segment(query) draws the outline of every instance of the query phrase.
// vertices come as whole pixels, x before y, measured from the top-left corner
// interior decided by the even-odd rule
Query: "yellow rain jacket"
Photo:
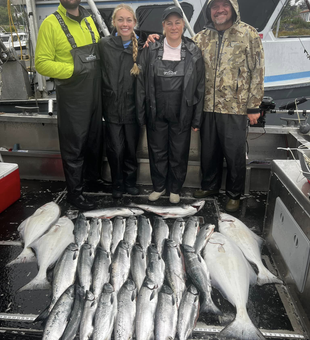
[[[35,63],[36,71],[45,76],[60,79],[67,79],[72,76],[74,69],[74,65],[72,56],[70,52],[72,48],[55,15],[51,14],[45,19],[41,25],[38,36],[35,54]],[[89,13],[81,6],[79,8],[82,19],[80,23],[68,17],[66,9],[60,4],[57,10],[60,14],[68,28],[76,43],[77,47],[92,44],[92,38],[85,21],[86,17],[94,33],[96,41],[99,41],[100,37],[94,22]]]

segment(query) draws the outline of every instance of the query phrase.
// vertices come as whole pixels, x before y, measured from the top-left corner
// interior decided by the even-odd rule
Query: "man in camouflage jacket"
[[[246,165],[246,138],[247,118],[251,124],[255,124],[260,115],[259,106],[262,100],[264,91],[264,54],[261,40],[255,28],[241,21],[237,0],[209,0],[207,7],[207,20],[206,29],[198,33],[193,39],[202,51],[205,65],[205,90],[203,123],[200,130],[201,142],[201,164],[202,176],[201,189],[196,191],[193,195],[197,198],[207,197],[218,193],[221,186],[223,163],[224,156],[227,164],[226,193],[229,199],[225,209],[230,213],[238,210],[240,202],[240,197],[244,189]]]

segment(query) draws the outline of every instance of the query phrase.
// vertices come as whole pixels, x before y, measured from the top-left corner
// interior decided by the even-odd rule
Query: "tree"
[[[9,20],[8,16],[7,9],[6,7],[0,6],[0,25],[7,25],[9,24]]]

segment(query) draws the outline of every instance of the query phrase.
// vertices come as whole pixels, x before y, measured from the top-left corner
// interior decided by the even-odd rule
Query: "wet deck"
[[[19,238],[17,228],[22,221],[33,213],[38,207],[50,201],[59,199],[62,215],[67,214],[73,216],[77,211],[62,198],[61,194],[65,187],[64,182],[21,180],[21,198],[6,210],[0,214],[0,268],[2,275],[0,282],[0,339],[41,339],[43,327],[41,323],[33,323],[32,321],[49,303],[49,290],[16,292],[21,287],[32,279],[37,273],[36,263],[15,265],[11,267],[6,267],[7,263],[16,257],[21,252],[22,246],[18,244]],[[256,286],[251,288],[248,305],[248,309],[250,317],[256,326],[262,330],[266,338],[289,339],[307,339],[306,335],[303,333],[300,319],[284,286],[267,285],[262,287]],[[218,338],[216,335],[222,327],[235,317],[235,309],[214,288],[213,297],[214,301],[224,313],[222,317],[200,316],[193,337],[214,340]],[[262,234],[263,223],[267,194],[263,192],[251,192],[251,194],[242,198],[241,209],[234,215],[258,234]],[[89,193],[96,200],[98,207],[125,206],[132,202],[139,203],[147,203],[147,196],[151,191],[151,187],[141,187],[141,195],[134,197],[125,194],[122,200],[114,200],[110,194],[111,188],[106,185],[105,192]],[[207,199],[204,207],[199,213],[205,222],[217,224],[218,211],[223,211],[225,203],[225,196],[224,192],[214,199]],[[263,260],[271,271],[276,272],[266,246],[263,250]],[[193,201],[192,195],[193,189],[184,188],[182,194],[182,203],[188,203]],[[167,196],[159,200],[156,205],[170,205]],[[145,214],[150,217],[152,222],[152,214]],[[169,225],[174,220],[168,220]]]

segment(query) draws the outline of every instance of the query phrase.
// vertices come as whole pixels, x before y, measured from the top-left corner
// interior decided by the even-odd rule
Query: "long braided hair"
[[[131,40],[132,40],[133,50],[133,60],[134,64],[130,72],[131,75],[136,76],[140,73],[140,70],[136,62],[137,61],[138,51],[138,40],[137,40],[135,32],[133,30]],[[136,24],[137,24],[137,19],[134,10],[129,6],[125,4],[120,4],[116,6],[112,15],[112,25],[115,26],[114,24],[115,20],[116,14],[119,10],[124,9],[131,13]]]

